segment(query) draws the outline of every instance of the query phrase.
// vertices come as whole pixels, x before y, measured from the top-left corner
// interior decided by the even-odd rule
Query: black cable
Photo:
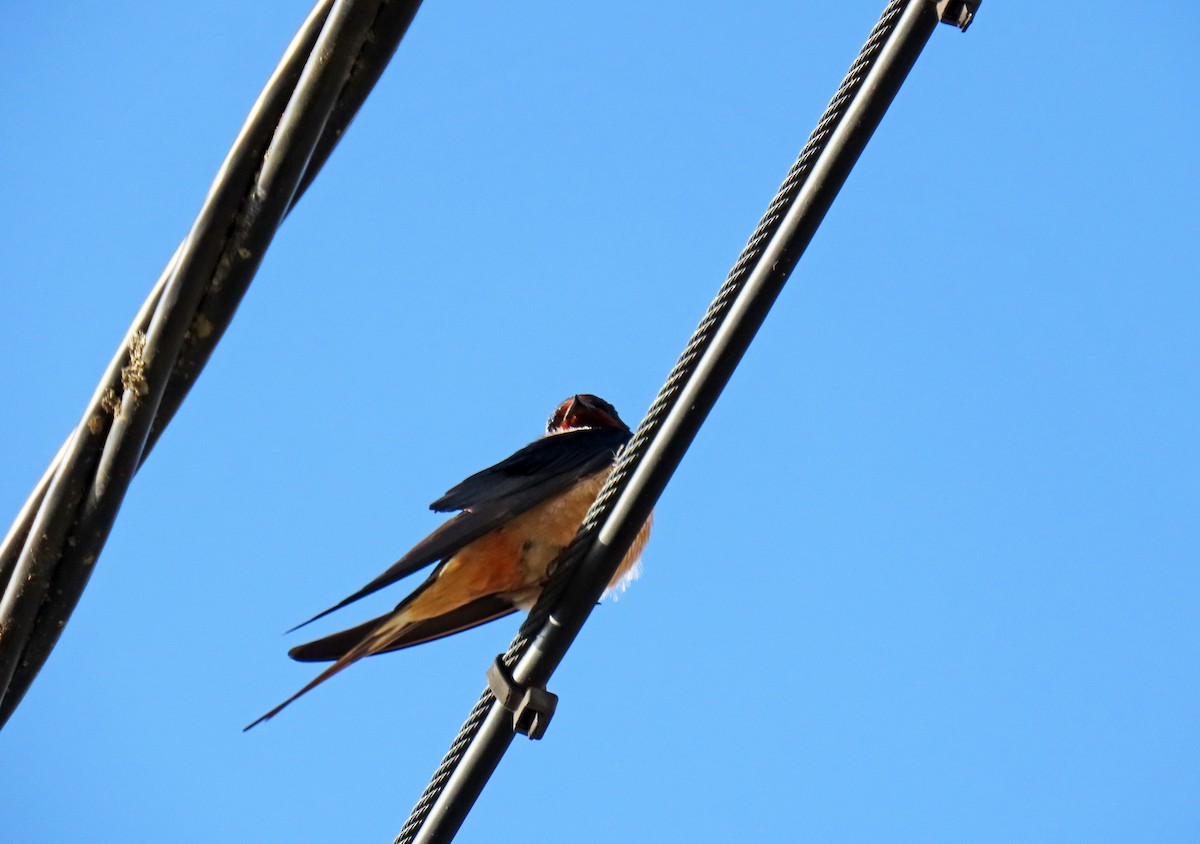
[[[953,7],[962,28],[963,4],[922,0],[892,0],[885,10],[661,390],[616,465],[546,589],[502,659],[517,683],[532,687],[544,686],[596,603],[766,315],[858,157],[948,5]],[[513,718],[485,689],[393,844],[451,841],[514,736]]]
[[[0,724],[6,723],[47,658],[84,589],[105,542],[130,481],[177,410],[228,325],[280,223],[319,171],[387,64],[420,6],[420,0],[318,0],[257,100],[213,184],[198,217],[139,312],[79,423],[27,500],[0,547]]]

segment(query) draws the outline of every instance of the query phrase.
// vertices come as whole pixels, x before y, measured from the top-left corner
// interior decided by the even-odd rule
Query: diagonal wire
[[[215,180],[197,218],[138,313],[78,424],[41,478],[0,545],[0,724],[6,723],[44,663],[80,597],[110,531],[129,483],[180,405],[229,324],[278,227],[329,156],[390,59],[420,6],[419,0],[318,0],[259,96]]]
[[[517,682],[536,687],[546,682],[597,601],[795,265],[844,180],[935,27],[946,4],[928,0],[891,0],[693,335],[612,472],[533,610],[502,658]],[[513,737],[512,719],[488,689],[480,696],[393,844],[450,841]]]

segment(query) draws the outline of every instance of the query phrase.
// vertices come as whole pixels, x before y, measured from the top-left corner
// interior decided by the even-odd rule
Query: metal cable
[[[502,659],[518,681],[534,685],[545,682],[596,602],[774,300],[864,145],[939,20],[934,0],[890,0],[880,18],[681,355],[609,477],[543,593]],[[449,841],[491,771],[513,737],[511,725],[500,725],[496,700],[490,690],[484,690],[393,843]],[[840,130],[839,144],[819,176],[808,184],[818,163]],[[864,82],[878,61],[883,70],[865,95]],[[457,778],[463,785],[446,796],[447,787]],[[534,665],[518,676],[532,650]],[[489,748],[475,752],[485,733]],[[844,117],[853,110],[854,116],[842,129]],[[632,483],[637,473],[643,474],[635,490]],[[886,46],[887,62],[879,62]],[[803,204],[796,201],[807,190]]]
[[[320,169],[387,64],[420,6],[420,0],[318,0],[259,96],[215,180],[192,228],[169,262],[108,367],[81,420],[36,486],[0,545],[0,726],[7,722],[49,654],[80,597],[105,542],[129,483],[180,405],[229,324],[278,227]]]

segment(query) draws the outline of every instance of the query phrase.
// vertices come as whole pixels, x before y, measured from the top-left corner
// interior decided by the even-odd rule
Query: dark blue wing
[[[377,653],[385,653],[405,648],[472,628],[515,612],[516,606],[495,595],[484,597],[437,617],[414,622],[386,648]],[[352,628],[334,633],[320,639],[294,647],[289,652],[289,656],[297,661],[308,662],[331,661],[339,659],[371,633],[396,611],[391,611]]]
[[[353,594],[293,629],[298,629],[386,586],[432,563],[447,559],[464,546],[552,496],[569,488],[583,478],[611,466],[617,452],[631,437],[630,432],[616,429],[586,428],[549,435],[530,444],[503,461],[464,480],[431,505],[432,509],[443,511],[459,509],[463,511],[441,525],[384,572]]]
[[[499,463],[467,478],[430,505],[431,509],[441,512],[469,509],[509,497],[534,493],[561,477],[568,477],[572,482],[610,465],[617,450],[629,440],[631,435],[628,431],[609,428],[585,428],[549,435],[530,444]],[[545,499],[547,493],[536,496],[532,504]]]

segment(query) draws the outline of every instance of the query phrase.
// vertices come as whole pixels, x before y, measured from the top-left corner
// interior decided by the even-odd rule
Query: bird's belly
[[[528,511],[502,530],[510,530],[521,535],[520,566],[526,578],[524,589],[510,593],[515,604],[523,610],[532,608],[561,553],[575,537],[589,509],[607,478],[609,469],[589,476],[564,495],[556,497]],[[652,515],[646,522],[608,585],[610,590],[636,575],[638,561],[651,531]]]
[[[533,606],[551,572],[551,566],[574,537],[607,476],[607,470],[589,476],[569,490],[537,505],[493,531],[467,544],[445,564],[437,579],[413,606],[411,619],[435,617],[474,599],[490,595],[506,595],[518,608],[527,609]],[[649,533],[649,519],[615,575],[610,588],[621,581],[633,570]]]

